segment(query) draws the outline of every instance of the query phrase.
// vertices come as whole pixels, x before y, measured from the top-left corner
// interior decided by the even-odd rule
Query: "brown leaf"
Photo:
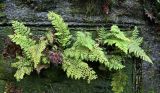
[[[155,20],[155,18],[153,12],[149,11],[145,9],[145,15],[147,15],[147,17],[151,20]]]

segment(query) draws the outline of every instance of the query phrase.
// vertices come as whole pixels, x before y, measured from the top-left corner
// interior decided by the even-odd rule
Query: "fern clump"
[[[44,61],[41,61],[43,53],[42,53],[46,47],[47,43],[48,45],[48,40],[45,40],[42,36],[42,40],[39,41],[41,42],[38,42],[35,40],[31,38],[32,34],[30,31],[30,28],[25,27],[24,24],[17,21],[13,21],[12,24],[14,31],[15,34],[11,35],[9,35],[10,38],[12,42],[13,42],[20,46],[23,51],[23,55],[16,60],[18,60],[17,62],[12,64],[13,67],[17,68],[17,71],[15,75],[16,79],[18,80],[22,79],[25,74],[29,75],[33,70],[34,69],[36,69],[38,64],[40,64]]]
[[[151,60],[140,46],[142,42],[143,39],[140,37],[138,37],[138,30],[136,26],[133,32],[132,31],[132,35],[131,37],[127,37],[124,33],[125,32],[119,31],[121,30],[117,27],[119,26],[114,25],[112,26],[110,31],[105,31],[103,28],[99,30],[99,35],[98,35],[100,39],[99,40],[104,44],[110,45],[113,46],[115,45],[118,48],[123,52],[128,55],[128,54],[132,54],[137,57],[142,59],[143,60],[147,61],[151,63],[152,63],[152,60]]]
[[[99,62],[103,64],[107,65],[109,64],[107,59],[102,49],[99,47],[98,46],[94,40],[92,39],[90,34],[86,32],[87,33],[77,32],[77,36],[76,36],[77,38],[75,42],[71,48],[66,48],[68,49],[64,50],[64,60],[63,67],[65,71],[66,71],[68,76],[77,78],[78,79],[83,78],[88,80],[89,83],[91,81],[89,80],[96,79],[97,77],[97,76],[93,70],[89,67],[87,63],[83,62],[86,61]],[[66,69],[66,65],[68,65],[67,67]],[[78,78],[77,76],[78,73]]]
[[[99,29],[98,32],[98,41],[100,44],[114,47],[113,54],[116,50],[117,52],[117,47],[120,52],[115,54],[107,55],[109,63],[110,63],[109,65],[110,69],[114,69],[119,70],[125,67],[122,63],[125,62],[125,57],[128,56],[133,56],[137,57],[141,59],[149,62],[152,63],[152,60],[151,60],[140,46],[143,40],[143,38],[141,37],[139,37],[139,33],[137,28],[136,26],[132,32],[131,36],[127,36],[124,32],[120,31],[119,27],[115,25],[113,25],[110,30],[111,31],[107,31],[103,28]],[[123,73],[121,71],[113,75],[112,81],[111,83],[112,89],[114,93],[122,93],[126,84],[127,78],[127,76]]]
[[[92,38],[91,33],[87,32],[76,32],[76,39],[72,40],[72,36],[69,29],[67,24],[66,24],[61,16],[53,12],[48,12],[48,18],[51,22],[56,31],[53,32],[49,31],[45,33],[46,34],[38,39],[40,40],[34,40],[31,32],[29,27],[24,26],[24,24],[17,21],[13,21],[12,24],[14,30],[14,34],[9,36],[12,42],[20,46],[22,50],[22,54],[17,56],[16,62],[12,63],[12,67],[18,68],[14,76],[15,76],[18,81],[24,78],[24,75],[29,75],[33,70],[37,70],[38,75],[43,68],[48,68],[50,63],[61,67],[65,71],[67,76],[74,79],[85,79],[89,82],[94,79],[98,78],[98,76],[92,67],[89,66],[89,63],[99,62],[101,66],[105,66],[105,69],[114,70],[118,70],[119,73],[115,74],[112,80],[112,89],[115,93],[119,93],[123,92],[124,87],[127,83],[123,82],[127,80],[127,76],[123,74],[120,70],[124,68],[124,64],[126,57],[130,56],[134,56],[142,59],[151,63],[152,63],[151,59],[147,56],[143,49],[140,46],[143,39],[140,37],[138,37],[138,31],[136,26],[131,36],[127,36],[124,32],[120,31],[119,27],[115,25],[112,26],[110,31],[105,31],[105,29],[101,28],[98,33],[98,42]],[[108,47],[112,46],[113,49],[111,51]],[[106,45],[107,47],[103,47]],[[69,42],[71,41],[74,43]]]

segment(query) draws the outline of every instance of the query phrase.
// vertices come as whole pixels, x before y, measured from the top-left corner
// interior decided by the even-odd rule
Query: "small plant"
[[[57,65],[62,64],[62,68],[66,73],[68,77],[75,79],[85,79],[89,82],[99,77],[97,75],[96,73],[93,68],[92,68],[87,64],[90,62],[98,62],[102,65],[107,69],[112,70],[118,70],[118,73],[122,68],[126,67],[122,64],[125,62],[125,58],[127,57],[134,56],[149,62],[152,63],[151,59],[147,56],[143,49],[140,46],[142,40],[143,39],[138,37],[138,31],[136,27],[135,28],[131,36],[127,37],[124,32],[120,31],[120,29],[115,25],[112,26],[110,31],[105,31],[103,27],[99,30],[98,31],[98,41],[94,40],[89,32],[77,32],[76,35],[76,39],[74,40],[71,38],[73,37],[70,33],[70,31],[67,25],[63,20],[63,18],[59,15],[53,12],[49,12],[48,14],[48,18],[51,22],[54,28],[55,28],[55,32],[48,31],[48,32],[38,40],[33,39],[33,36],[31,32],[30,33],[30,28],[24,26],[24,24],[13,20],[12,25],[14,30],[14,34],[9,36],[9,37],[13,43],[14,42],[17,46],[18,44],[22,50],[22,53],[16,56],[16,62],[12,63],[12,67],[18,68],[17,69],[17,70],[14,76],[15,76],[18,81],[22,79],[23,79],[25,74],[29,75],[33,70],[37,70],[39,74],[42,69],[47,68],[48,68],[50,63],[55,64]],[[121,81],[123,79],[127,79],[125,75],[121,72],[114,75],[112,83],[113,91],[116,93],[120,93],[123,91],[124,87],[127,84],[123,83],[121,87],[117,89],[117,83]],[[107,45],[107,47],[105,48],[100,46],[102,45]],[[112,46],[112,50],[109,49],[110,46]],[[115,76],[120,76],[120,79],[119,77]],[[47,47],[50,46],[50,48]]]
[[[106,44],[110,46],[114,46],[118,48],[120,50],[127,55],[132,55],[148,62],[152,63],[152,60],[151,60],[140,46],[143,40],[143,38],[139,37],[138,36],[139,32],[138,34],[138,30],[136,26],[132,32],[132,35],[129,37],[126,36],[124,32],[120,31],[121,30],[117,27],[119,26],[114,25],[112,26],[110,31],[105,31],[104,28],[101,28],[98,33],[99,38],[98,36],[99,42],[100,42],[104,45]]]
[[[17,68],[17,72],[16,72],[15,76],[17,80],[23,79],[23,77],[26,73],[27,74],[29,75],[33,70],[33,69],[38,67],[38,65],[43,64],[44,64],[48,63],[47,59],[42,52],[44,52],[45,49],[47,44],[49,43],[47,39],[48,38],[42,37],[41,37],[40,41],[37,41],[31,38],[32,34],[30,31],[30,29],[24,26],[23,23],[20,23],[16,21],[13,21],[12,24],[15,34],[13,35],[9,35],[10,38],[12,42],[13,42],[20,46],[23,51],[23,54],[22,55],[18,55],[17,57],[17,61],[16,63],[12,63],[12,66]]]
[[[120,71],[114,74],[113,75],[112,82],[111,83],[112,89],[114,92],[115,93],[122,93],[123,92],[125,87],[127,83],[128,78],[126,74],[124,72]]]

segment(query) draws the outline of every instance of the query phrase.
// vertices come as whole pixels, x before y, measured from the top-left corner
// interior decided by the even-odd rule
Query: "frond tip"
[[[48,14],[48,18],[51,22],[56,31],[56,33],[54,34],[56,37],[58,42],[64,47],[68,44],[71,37],[69,29],[67,24],[66,24],[61,16],[53,12],[49,12]]]

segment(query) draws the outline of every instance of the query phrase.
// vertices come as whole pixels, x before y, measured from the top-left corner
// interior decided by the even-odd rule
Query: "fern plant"
[[[130,38],[125,35],[124,32],[120,31],[121,30],[117,27],[119,26],[114,25],[112,26],[110,31],[105,31],[103,28],[99,30],[99,35],[98,35],[100,39],[99,40],[104,44],[105,44],[113,46],[114,45],[127,55],[132,54],[137,57],[148,62],[152,63],[152,60],[151,60],[140,46],[142,42],[143,39],[140,37],[138,37],[138,31],[136,26],[133,32],[132,31],[132,36]]]
[[[112,82],[111,80],[112,91],[115,93],[122,93],[123,92],[125,87],[127,83],[128,77],[124,72],[120,71],[119,71],[114,74],[113,75]]]
[[[74,77],[77,78],[77,73],[79,73],[77,72],[82,73],[78,75],[78,79],[82,78],[84,79],[86,78],[90,83],[90,80],[98,78],[97,77],[97,76],[93,70],[91,69],[93,68],[88,67],[88,64],[84,62],[87,61],[100,61],[98,62],[103,63],[107,65],[108,63],[108,61],[103,52],[101,48],[97,46],[94,40],[93,41],[89,33],[87,33],[77,32],[77,38],[75,42],[71,48],[66,48],[68,49],[64,50],[64,58],[63,69],[68,73],[66,74],[70,77]],[[66,69],[66,64],[70,65]],[[70,62],[68,61],[69,59],[70,61]],[[71,69],[73,70],[70,70]]]
[[[107,55],[109,58],[109,62],[112,63],[114,63],[114,65],[109,65],[109,67],[112,67],[116,69],[121,68],[121,69],[125,67],[124,66],[121,62],[126,58],[123,56],[128,55],[126,56],[132,55],[141,59],[149,62],[152,63],[152,60],[148,57],[144,51],[140,46],[143,40],[143,38],[141,37],[139,37],[139,33],[137,27],[135,27],[133,31],[131,36],[127,36],[124,32],[120,31],[119,27],[115,25],[113,25],[110,30],[111,31],[107,31],[103,28],[100,29],[98,33],[98,40],[100,44],[105,45],[112,46],[117,48],[121,51],[120,54],[115,54]],[[111,85],[112,87],[112,91],[115,93],[122,93],[124,90],[125,85],[126,87],[127,76],[123,73],[120,70],[119,72],[114,74],[112,80]],[[110,55],[112,57],[109,57]]]
[[[46,47],[47,43],[48,45],[48,40],[44,40],[46,39],[42,38],[43,39],[39,41],[41,42],[37,42],[31,38],[32,34],[30,31],[30,28],[25,27],[24,24],[17,21],[13,21],[12,24],[12,26],[14,30],[15,34],[13,35],[9,35],[10,38],[12,42],[13,42],[20,46],[23,51],[23,55],[20,56],[22,57],[18,57],[17,62],[12,64],[13,67],[17,68],[17,72],[16,72],[15,76],[17,80],[23,79],[23,77],[26,73],[27,74],[29,75],[33,70],[37,68],[38,64],[40,64],[44,61],[41,61],[43,53],[42,53]]]

